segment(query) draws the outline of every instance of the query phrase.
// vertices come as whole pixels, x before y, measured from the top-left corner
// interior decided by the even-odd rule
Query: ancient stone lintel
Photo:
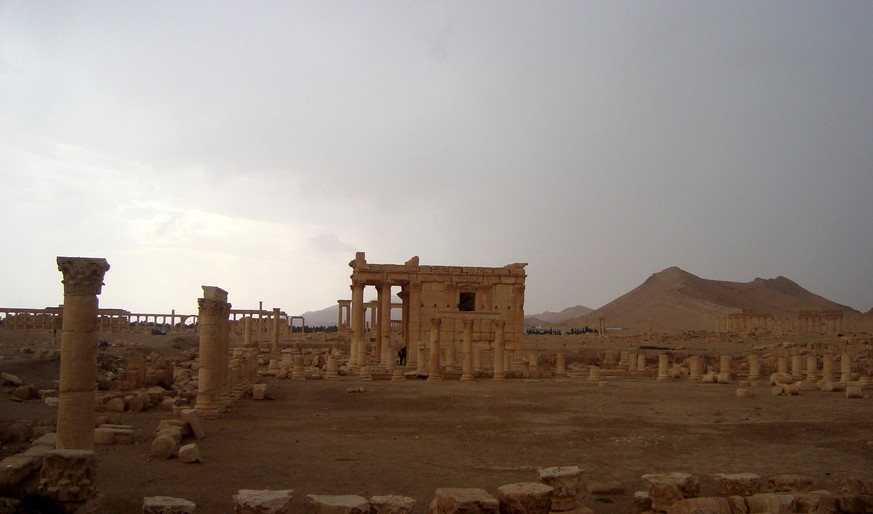
[[[105,258],[59,257],[57,259],[58,270],[63,273],[64,294],[96,295],[101,293],[104,275],[111,268]]]
[[[96,474],[96,457],[94,451],[86,450],[49,450],[44,454],[40,477],[39,488],[42,494],[53,498],[61,502],[84,502],[96,494],[95,478]]]

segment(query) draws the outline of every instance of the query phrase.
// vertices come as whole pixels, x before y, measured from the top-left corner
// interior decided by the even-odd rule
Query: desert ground
[[[736,397],[737,384],[694,384],[685,379],[659,383],[654,377],[654,355],[665,350],[673,355],[708,355],[714,363],[720,354],[738,355],[784,342],[809,343],[837,342],[844,339],[818,335],[723,339],[701,336],[529,336],[525,343],[528,350],[568,353],[568,363],[596,363],[605,351],[636,350],[650,355],[650,376],[604,375],[602,383],[588,381],[585,372],[559,378],[461,382],[448,375],[446,380],[362,381],[351,375],[335,380],[290,381],[264,376],[271,399],[260,402],[244,396],[218,419],[204,421],[208,437],[197,441],[204,461],[185,465],[177,459],[151,460],[149,450],[158,421],[174,414],[158,408],[138,413],[111,413],[115,421],[135,427],[134,444],[97,447],[100,512],[140,513],[143,497],[163,495],[186,498],[197,503],[198,512],[233,512],[232,495],[240,489],[293,489],[295,510],[303,511],[307,494],[405,495],[416,499],[416,512],[424,512],[437,487],[480,487],[495,495],[499,485],[537,480],[536,468],[577,465],[583,469],[583,486],[577,501],[597,513],[633,513],[632,493],[643,488],[641,474],[682,471],[700,476],[701,496],[718,493],[713,474],[751,472],[764,476],[786,473],[809,475],[817,489],[839,490],[839,480],[854,477],[873,480],[873,450],[866,445],[873,437],[873,399],[847,399],[844,394],[810,390],[795,396],[773,396],[767,384],[751,388],[751,397]],[[0,371],[12,373],[41,388],[50,388],[58,377],[59,359],[36,358],[20,349],[56,347],[49,332],[0,330]],[[112,335],[108,355],[157,354],[168,358],[197,344],[197,336]],[[53,430],[57,410],[36,399],[20,402],[1,400],[0,426],[26,420],[39,433]],[[589,495],[584,485],[593,481],[619,481],[625,493],[606,496]],[[328,348],[332,343],[317,335],[285,344]],[[3,444],[0,458],[23,450],[28,444]]]

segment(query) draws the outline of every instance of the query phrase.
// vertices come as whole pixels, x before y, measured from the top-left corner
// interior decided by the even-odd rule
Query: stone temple
[[[456,363],[455,355],[463,355],[464,359],[480,361],[486,352],[497,368],[520,366],[524,357],[524,317],[525,263],[516,263],[494,268],[487,267],[437,266],[421,265],[417,256],[402,264],[373,264],[366,261],[364,252],[358,252],[351,263],[352,300],[340,300],[340,325],[351,332],[351,365],[366,373],[366,366],[375,365],[393,367],[395,354],[402,348],[406,349],[408,364],[420,372],[428,371],[432,378],[439,377],[441,367],[451,369]],[[375,286],[378,296],[374,311],[375,324],[368,333],[365,323],[364,291],[367,286]],[[394,287],[399,288],[401,319],[399,323],[391,319],[391,294]]]

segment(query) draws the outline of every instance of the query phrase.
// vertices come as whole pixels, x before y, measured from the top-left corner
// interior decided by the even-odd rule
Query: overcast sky
[[[349,261],[364,250],[370,263],[401,263],[418,254],[422,264],[492,266],[527,261],[526,313],[576,306],[600,307],[640,284],[651,274],[673,265],[704,278],[744,282],[783,275],[815,293],[866,312],[873,301],[873,2],[602,1],[244,2],[0,1],[0,306],[39,308],[63,302],[57,255],[105,257],[110,263],[100,304],[140,312],[195,312],[201,284],[223,287],[235,308],[280,307],[294,315],[350,298]]]

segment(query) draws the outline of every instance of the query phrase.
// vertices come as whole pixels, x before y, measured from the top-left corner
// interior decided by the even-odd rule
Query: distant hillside
[[[560,323],[565,321],[585,315],[593,311],[593,309],[580,305],[567,308],[559,312],[555,312],[547,311],[542,313],[525,316],[525,326],[534,326],[546,324]]]
[[[563,322],[563,326],[580,328],[584,326],[597,327],[599,316],[605,317],[607,326],[636,331],[652,330],[659,331],[714,330],[716,318],[746,309],[751,309],[772,314],[777,317],[796,317],[798,310],[842,310],[847,317],[861,314],[852,308],[841,305],[809,292],[785,277],[770,279],[757,278],[748,283],[709,280],[701,278],[672,266],[649,277],[643,284],[601,308],[579,317]]]
[[[302,314],[305,320],[306,326],[337,326],[339,305],[337,304],[315,311],[308,311]],[[392,320],[400,320],[402,315],[401,311],[398,307],[392,310]],[[392,294],[392,303],[397,304],[401,303],[400,297]],[[364,322],[369,322],[368,316]],[[369,298],[367,301],[371,301]]]

